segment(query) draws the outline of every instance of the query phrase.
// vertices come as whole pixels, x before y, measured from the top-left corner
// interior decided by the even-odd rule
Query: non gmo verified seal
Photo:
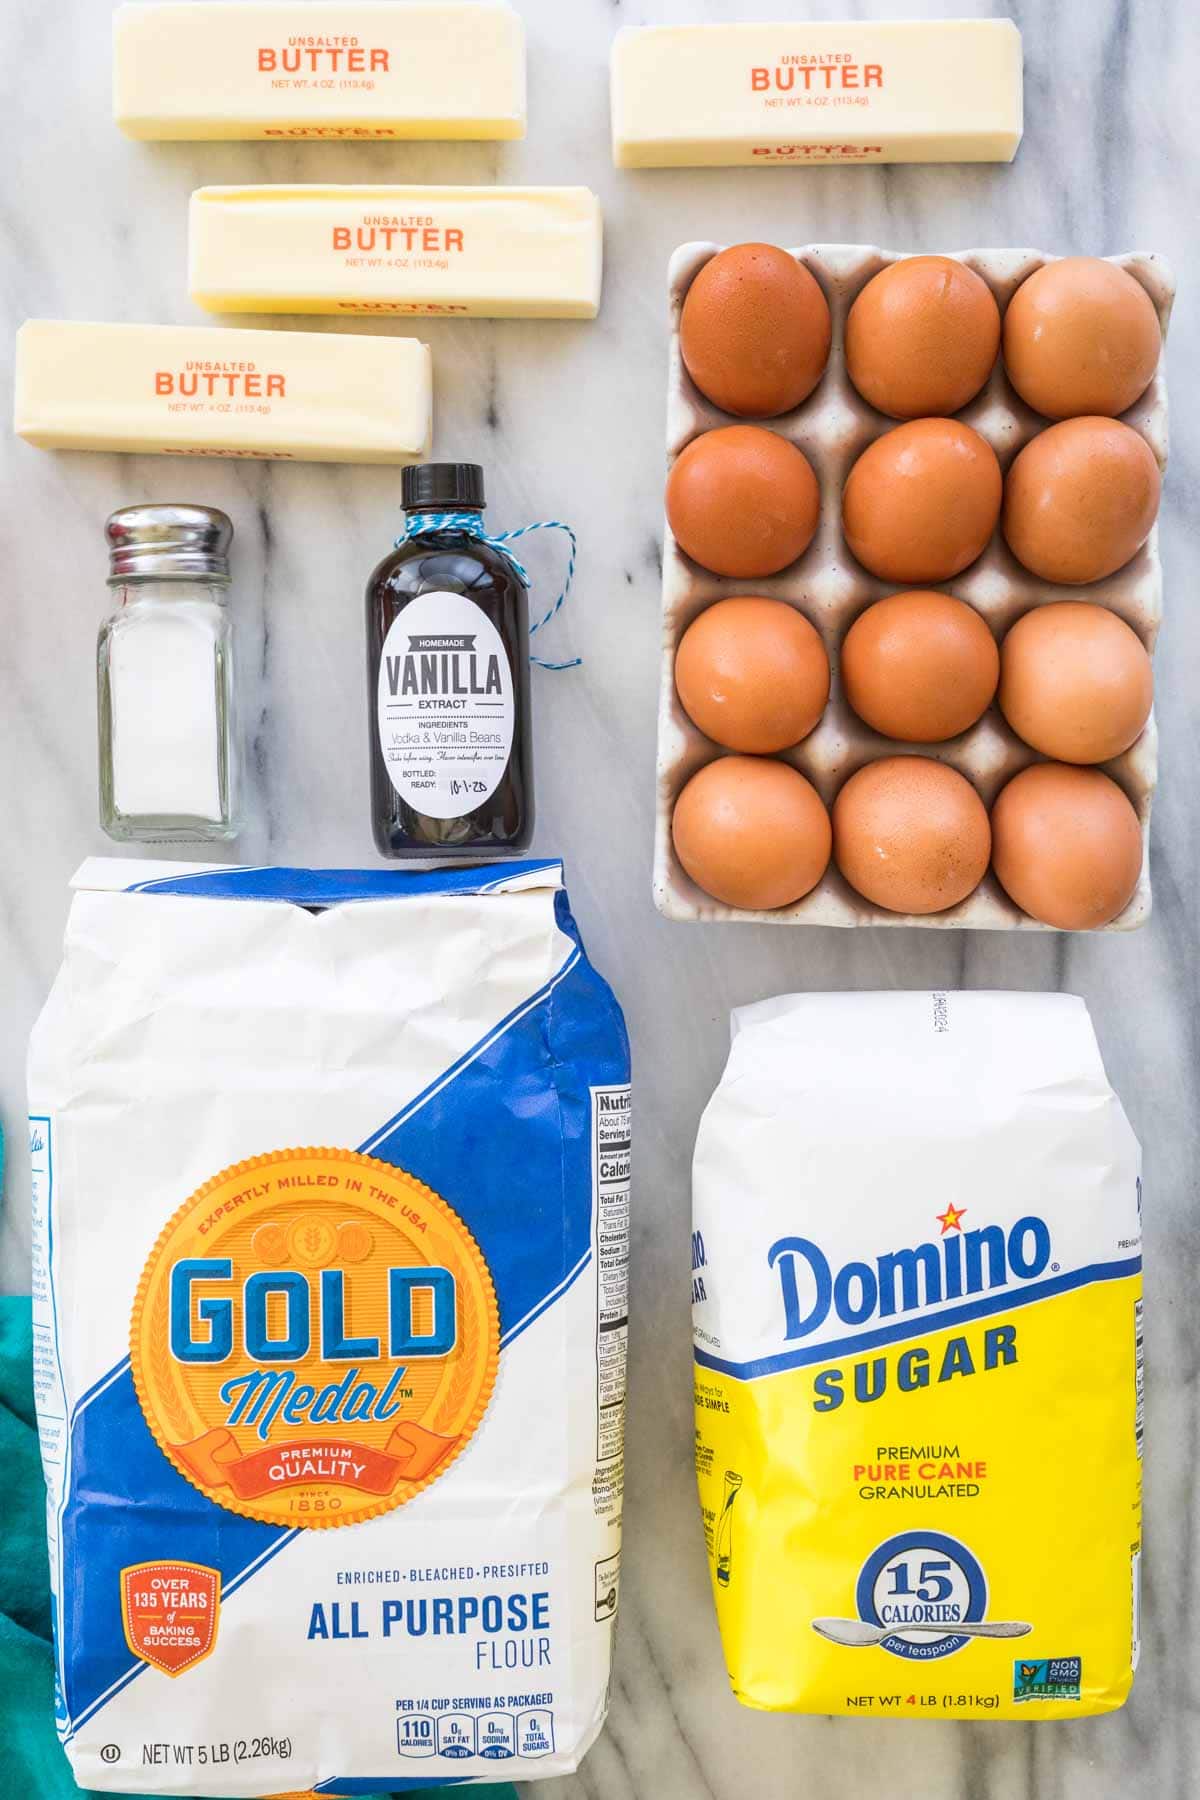
[[[1053,1701],[1079,1700],[1081,1696],[1082,1660],[1079,1656],[1043,1659],[1018,1659],[1014,1664],[1014,1702]]]
[[[903,1659],[918,1661],[940,1660],[966,1647],[971,1636],[953,1630],[956,1624],[981,1622],[987,1614],[987,1582],[977,1558],[959,1540],[933,1531],[913,1531],[887,1539],[867,1558],[856,1584],[856,1604],[860,1620],[872,1625],[892,1628],[878,1646]]]

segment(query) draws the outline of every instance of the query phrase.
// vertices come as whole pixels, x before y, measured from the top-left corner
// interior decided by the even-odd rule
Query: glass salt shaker
[[[191,504],[144,504],[116,511],[107,522],[113,607],[100,632],[98,646],[100,813],[104,831],[118,841],[228,840],[236,836],[231,621],[227,600],[232,523],[222,511]]]

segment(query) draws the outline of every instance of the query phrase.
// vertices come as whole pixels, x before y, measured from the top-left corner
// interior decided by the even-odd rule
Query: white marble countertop
[[[109,119],[109,0],[8,0],[0,88],[0,293],[6,338],[25,315],[175,322],[199,320],[185,285],[186,196],[200,183],[266,179],[586,182],[603,197],[609,251],[604,309],[597,324],[420,322],[436,353],[438,454],[486,463],[495,525],[565,517],[581,537],[578,590],[546,654],[583,654],[581,672],[536,676],[541,851],[561,852],[588,949],[624,1000],[634,1042],[638,1131],[627,1549],[613,1716],[579,1776],[541,1791],[568,1800],[854,1800],[881,1790],[901,1800],[1189,1800],[1200,1791],[1200,1584],[1197,1572],[1200,1318],[1197,1308],[1197,934],[1200,615],[1194,525],[1200,446],[1190,387],[1200,368],[1193,295],[1200,289],[1200,166],[1193,141],[1200,48],[1188,0],[1009,0],[1025,36],[1027,130],[1010,167],[614,173],[607,142],[607,47],[616,25],[795,12],[753,0],[518,0],[530,35],[531,133],[519,146],[132,145]],[[682,239],[858,242],[922,251],[1011,244],[1087,253],[1153,248],[1174,263],[1183,297],[1172,328],[1173,450],[1162,515],[1167,617],[1158,655],[1162,774],[1152,837],[1157,910],[1148,928],[1127,938],[668,925],[650,904],[662,484],[666,257]],[[1116,1717],[1066,1725],[919,1725],[770,1717],[741,1710],[727,1693],[693,1488],[687,1262],[689,1160],[699,1114],[723,1063],[729,1007],[779,990],[873,986],[1065,987],[1088,998],[1114,1082],[1146,1147],[1150,1380],[1145,1645],[1134,1700]],[[5,1285],[28,1286],[27,1184],[22,1153],[24,1040],[56,967],[70,874],[84,856],[108,849],[97,823],[93,641],[105,605],[103,519],[117,503],[184,497],[225,507],[237,524],[235,597],[255,799],[246,861],[370,863],[361,589],[398,527],[397,471],[45,454],[1,437],[3,621],[0,631],[0,776],[6,849],[0,869],[0,1114],[12,1146],[1,1239]],[[987,13],[978,0],[820,0],[819,16]],[[554,539],[530,552],[547,586],[556,573]]]

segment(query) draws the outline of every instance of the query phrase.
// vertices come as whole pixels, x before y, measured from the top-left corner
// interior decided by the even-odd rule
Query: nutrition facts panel
[[[596,1240],[598,1405],[597,1461],[600,1466],[618,1465],[609,1472],[619,1497],[619,1465],[623,1453],[628,1333],[628,1268],[630,1213],[631,1121],[630,1089],[627,1085],[593,1089],[593,1185]]]

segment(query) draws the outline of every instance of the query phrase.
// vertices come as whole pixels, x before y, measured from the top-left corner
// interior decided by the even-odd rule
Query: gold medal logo
[[[459,1216],[434,1192],[391,1164],[342,1149],[293,1149],[249,1159],[209,1181],[179,1208],[156,1243],[139,1284],[132,1321],[131,1356],[136,1391],[148,1425],[168,1460],[201,1492],[231,1511],[272,1524],[318,1529],[350,1524],[396,1508],[438,1478],[475,1433],[489,1404],[498,1365],[499,1329],[494,1286],[479,1248]]]

